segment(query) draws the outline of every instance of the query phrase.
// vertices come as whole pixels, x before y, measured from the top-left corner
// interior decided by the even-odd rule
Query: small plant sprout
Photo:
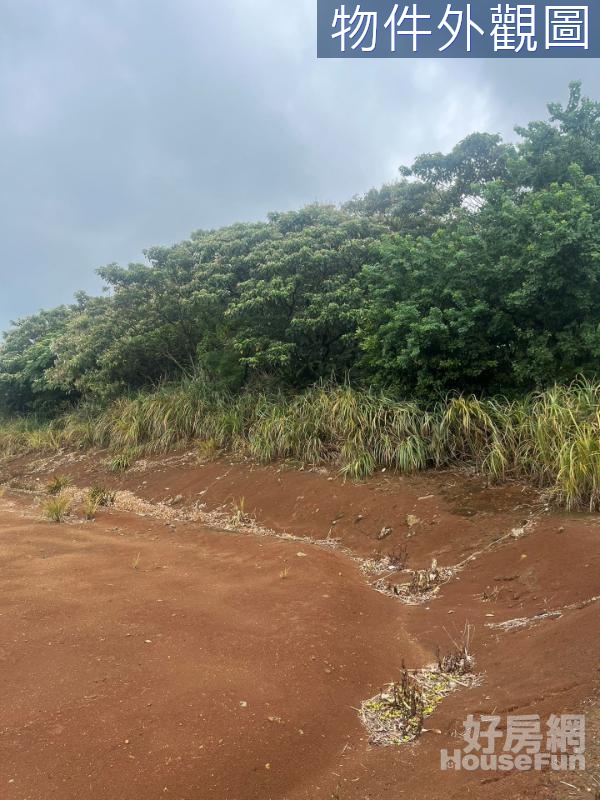
[[[63,474],[57,474],[47,483],[46,488],[48,494],[53,495],[57,495],[61,493],[63,489],[64,489],[72,484],[72,479],[70,476]]]
[[[68,515],[70,507],[70,500],[65,494],[60,494],[47,500],[43,505],[43,510],[46,518],[55,523],[61,523]]]

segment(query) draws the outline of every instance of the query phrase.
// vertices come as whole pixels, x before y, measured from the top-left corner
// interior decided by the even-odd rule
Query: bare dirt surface
[[[600,788],[598,690],[600,683],[600,601],[600,516],[559,513],[548,508],[539,494],[522,486],[486,487],[480,480],[451,472],[402,477],[384,475],[361,483],[342,483],[331,470],[303,471],[220,460],[199,466],[189,454],[142,462],[121,476],[105,472],[101,455],[63,455],[50,459],[21,458],[0,464],[0,480],[9,484],[0,502],[0,794],[1,800],[159,800],[379,800],[457,798],[590,798]],[[462,748],[462,722],[468,714],[537,714],[586,713],[588,733],[586,773],[440,771],[440,749]],[[384,748],[371,746],[356,712],[361,703],[398,675],[401,663],[418,668],[434,661],[437,648],[448,649],[467,623],[473,627],[472,651],[483,683],[448,696],[425,723],[428,729],[415,744]],[[42,519],[39,503],[46,479],[56,473],[69,474],[79,486],[101,485],[126,490],[172,511],[170,519],[100,508],[95,521],[85,522],[77,508],[67,522],[55,525]],[[410,606],[374,590],[352,555],[370,558],[403,551],[413,569],[427,566],[433,558],[450,567],[475,554],[429,602]],[[272,531],[340,542],[339,549],[268,536],[212,530],[183,518],[190,508],[233,514],[244,498],[244,511]],[[510,632],[491,625],[526,617],[529,623]]]

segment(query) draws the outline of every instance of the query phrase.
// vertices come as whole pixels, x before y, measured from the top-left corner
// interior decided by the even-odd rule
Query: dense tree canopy
[[[549,104],[549,119],[516,129],[522,140],[513,146],[496,135],[476,132],[455,146],[451,152],[420,155],[412,166],[401,168],[402,179],[354,198],[340,208],[312,205],[295,212],[271,214],[267,221],[195,233],[181,244],[147,250],[145,263],[100,268],[107,291],[101,298],[78,294],[73,305],[39,313],[13,323],[0,349],[0,410],[52,412],[83,397],[99,400],[183,377],[196,376],[235,390],[256,382],[296,389],[322,378],[351,378],[408,396],[431,397],[452,390],[513,394],[583,374],[597,374],[600,354],[600,104],[581,96],[580,84],[573,83],[567,105]]]

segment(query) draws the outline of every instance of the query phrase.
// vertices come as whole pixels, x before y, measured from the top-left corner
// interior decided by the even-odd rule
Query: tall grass
[[[415,402],[402,402],[383,394],[337,385],[320,385],[298,395],[251,393],[232,395],[212,391],[205,383],[191,382],[160,388],[154,392],[120,399],[102,411],[84,406],[46,426],[18,419],[0,427],[0,453],[9,454],[67,446],[108,448],[115,452],[162,453],[195,442],[210,442],[216,451],[244,453],[264,462],[282,458],[309,464],[333,463],[347,478],[363,478],[384,467],[404,473],[430,468],[466,465],[495,480],[522,479],[550,489],[558,503],[568,508],[600,509],[600,384],[582,380],[510,401],[503,398],[450,397],[429,407]]]

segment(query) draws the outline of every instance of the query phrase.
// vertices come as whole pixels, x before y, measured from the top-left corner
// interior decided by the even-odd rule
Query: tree
[[[521,195],[495,183],[484,192],[485,204],[477,215],[465,211],[431,238],[389,237],[382,242],[379,262],[363,271],[366,292],[371,299],[360,312],[360,341],[366,367],[378,382],[424,396],[455,389],[480,392],[519,392],[582,374],[596,373],[600,346],[600,190],[594,178],[573,167],[569,182]]]
[[[13,323],[11,328],[4,336],[4,341],[0,349],[0,410],[21,413],[25,412],[48,413],[53,412],[75,396],[71,391],[63,391],[47,379],[47,372],[54,365],[56,358],[55,343],[73,313],[72,307],[60,306],[54,309],[25,317]]]
[[[585,174],[600,179],[600,104],[581,95],[581,83],[577,81],[569,83],[569,99],[566,106],[556,103],[548,104],[549,120],[531,122],[525,127],[516,127],[516,132],[524,139],[518,148],[518,160],[513,165],[514,178],[518,184],[535,189],[546,187],[553,183],[567,180],[571,166],[578,165]]]

